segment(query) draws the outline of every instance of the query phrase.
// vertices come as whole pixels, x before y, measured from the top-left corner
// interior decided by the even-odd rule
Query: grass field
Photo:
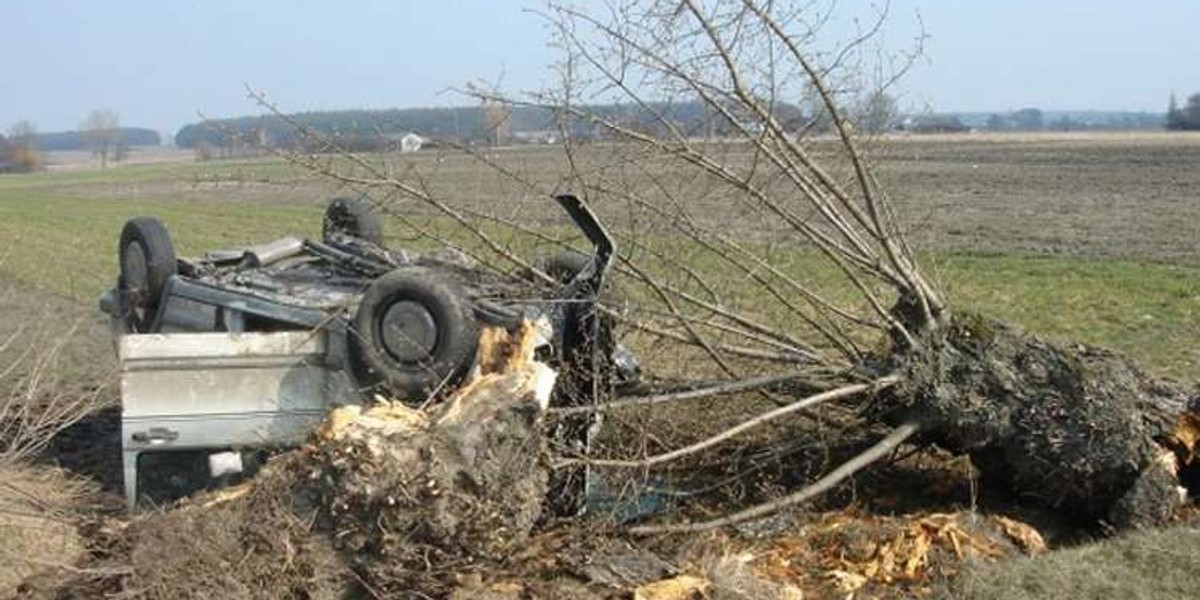
[[[1200,204],[1190,194],[1200,187],[1200,170],[1186,166],[1200,164],[1200,138],[1142,134],[1135,136],[974,136],[886,140],[875,149],[879,166],[926,267],[946,289],[954,305],[1015,321],[1033,332],[1055,339],[1111,346],[1127,353],[1161,374],[1200,379],[1200,351],[1192,341],[1200,337],[1200,247],[1196,247],[1194,223],[1200,222]],[[123,222],[134,215],[154,215],[166,221],[181,255],[293,234],[317,234],[323,202],[339,190],[272,158],[236,162],[166,163],[0,177],[0,278],[89,304],[116,279],[116,241]],[[496,184],[496,176],[471,158],[432,154],[409,159],[412,167],[435,173],[440,193],[469,205],[511,206],[510,211],[534,222],[554,222],[555,208],[532,206],[518,186]],[[550,182],[563,167],[552,150],[531,149],[498,153],[499,161]],[[836,280],[829,267],[812,260],[811,252],[799,248],[776,253],[780,267],[809,280]],[[729,222],[728,207],[714,203],[712,213]],[[394,245],[410,244],[398,227],[392,227]]]
[[[1177,529],[1142,532],[1119,538],[1059,551],[1035,559],[1022,559],[986,568],[969,570],[956,581],[951,597],[963,600],[1005,599],[1010,600],[1027,600],[1047,598],[1087,598],[1093,600],[1156,600],[1166,598],[1196,598],[1196,557],[1200,550],[1200,530],[1188,526]]]

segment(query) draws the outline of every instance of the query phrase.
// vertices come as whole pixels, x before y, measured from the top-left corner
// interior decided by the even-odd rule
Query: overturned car
[[[561,373],[553,402],[563,406],[593,401],[597,390],[611,390],[635,382],[639,369],[636,358],[613,338],[613,319],[599,310],[598,297],[614,258],[614,241],[590,209],[573,195],[555,198],[594,247],[590,255],[567,251],[532,263],[553,282],[540,282],[532,271],[508,275],[481,267],[462,253],[445,250],[423,254],[384,246],[382,222],[365,199],[335,198],[325,212],[321,241],[290,237],[250,247],[211,252],[192,260],[178,258],[165,225],[155,218],[139,217],[126,222],[119,243],[120,276],[115,287],[101,297],[101,309],[110,316],[116,333],[122,380],[122,430],[127,498],[131,506],[137,502],[138,458],[147,451],[209,450],[210,475],[242,471],[241,457],[228,449],[295,444],[335,404],[370,402],[377,393],[418,405],[456,384],[474,364],[480,328],[487,325],[515,329],[525,320],[539,325],[539,355]],[[582,424],[563,434],[576,443],[587,443]]]

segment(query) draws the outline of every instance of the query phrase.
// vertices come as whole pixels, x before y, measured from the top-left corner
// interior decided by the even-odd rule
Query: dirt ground
[[[1195,223],[1200,222],[1200,202],[1196,201],[1200,180],[1200,136],[1149,133],[1141,134],[1068,134],[1031,137],[1011,136],[953,136],[879,143],[876,150],[884,181],[891,191],[898,211],[911,226],[910,239],[915,248],[992,253],[1027,253],[1146,259],[1192,265],[1200,263],[1200,244],[1195,235]]]

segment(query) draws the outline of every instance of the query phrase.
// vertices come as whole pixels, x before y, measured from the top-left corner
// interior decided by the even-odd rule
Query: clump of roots
[[[1005,323],[963,312],[926,336],[920,349],[905,351],[893,357],[892,368],[902,375],[901,382],[881,396],[871,409],[875,417],[890,423],[915,422],[921,426],[921,441],[970,455],[984,477],[1008,488],[1025,499],[1066,511],[1092,521],[1118,528],[1156,524],[1167,520],[1183,501],[1178,473],[1189,452],[1174,443],[1181,423],[1192,415],[1189,399],[1196,391],[1149,376],[1129,359],[1111,351],[1079,345],[1061,348]]]

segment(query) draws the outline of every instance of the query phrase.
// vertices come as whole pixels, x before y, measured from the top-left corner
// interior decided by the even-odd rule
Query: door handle
[[[158,445],[172,442],[179,438],[179,432],[160,427],[154,427],[146,431],[138,431],[131,434],[132,441],[143,444]]]

